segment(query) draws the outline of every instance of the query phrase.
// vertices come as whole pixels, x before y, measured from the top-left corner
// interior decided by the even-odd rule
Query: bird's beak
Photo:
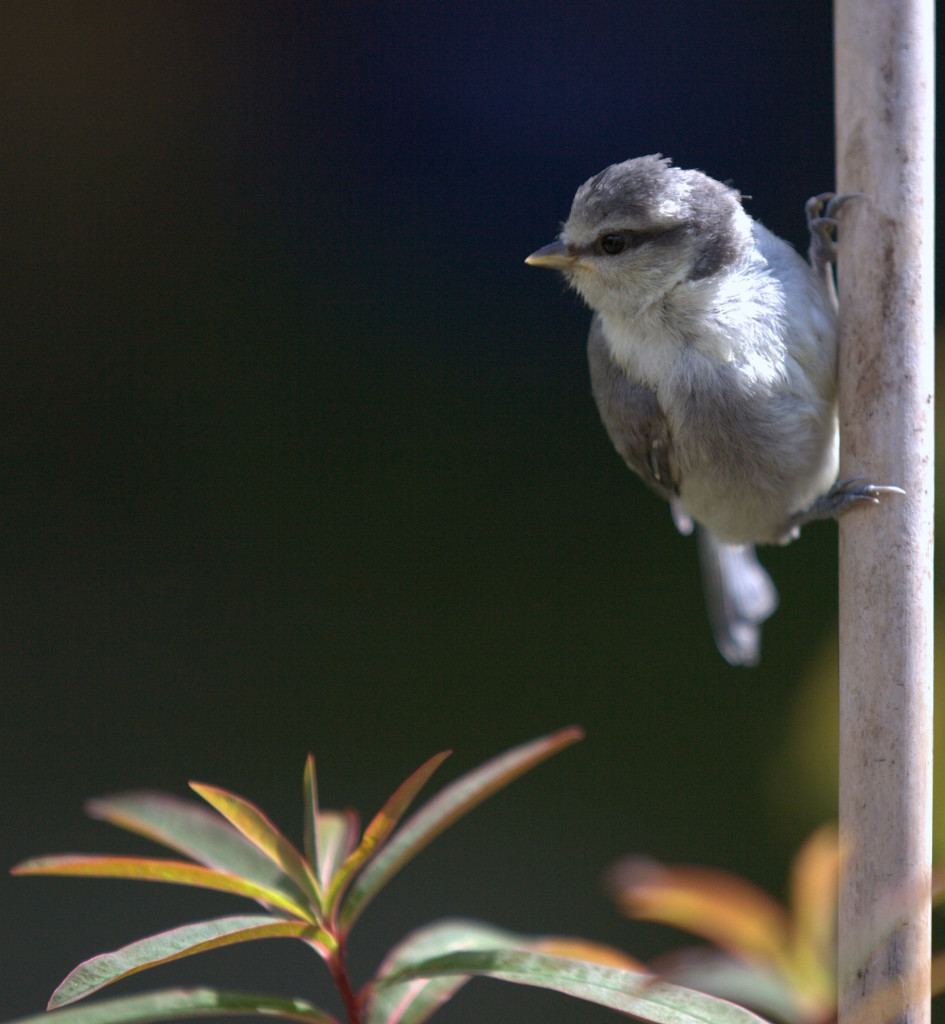
[[[564,270],[573,266],[577,260],[577,256],[573,255],[561,240],[556,240],[534,252],[526,258],[525,262],[530,265],[552,269]]]

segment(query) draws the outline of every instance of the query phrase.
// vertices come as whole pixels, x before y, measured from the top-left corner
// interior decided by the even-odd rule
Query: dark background
[[[131,883],[7,877],[4,869],[28,855],[66,850],[151,852],[154,847],[83,817],[84,797],[142,785],[182,793],[191,777],[233,789],[261,804],[290,836],[300,836],[302,761],[316,753],[324,803],[372,812],[405,775],[439,748],[456,749],[430,790],[510,745],[576,721],[588,738],[502,793],[438,841],[389,887],[354,933],[354,967],[361,979],[402,933],[437,916],[468,915],[522,931],[580,933],[648,958],[680,936],[620,919],[599,884],[605,865],[628,851],[728,866],[780,893],[793,846],[820,818],[789,800],[799,785],[778,763],[801,678],[834,630],[835,529],[813,526],[794,547],[765,553],[783,603],[766,628],[762,667],[732,670],[716,654],[704,616],[693,546],[611,450],[590,398],[583,344],[589,315],[553,276],[523,266],[524,256],[554,236],[578,184],[609,163],[656,150],[738,186],[752,215],[803,248],[803,200],[833,184],[831,32],[829,3],[673,2],[290,3],[7,3],[0,4],[0,418],[0,625],[3,653],[0,1014],[38,1012],[54,986],[80,959],[181,922],[246,909],[237,898]],[[267,942],[184,961],[125,981],[114,994],[195,981],[310,998],[337,1010],[323,967],[301,944]],[[610,1013],[532,990],[475,981],[438,1020],[606,1020]]]

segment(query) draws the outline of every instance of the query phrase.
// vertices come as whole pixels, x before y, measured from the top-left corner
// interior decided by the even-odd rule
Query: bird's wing
[[[593,393],[603,422],[616,449],[626,462],[657,494],[671,502],[680,532],[689,533],[693,526],[676,499],[679,485],[678,468],[668,423],[653,389],[629,379],[613,359],[604,339],[599,318],[594,316],[588,340],[588,355]],[[733,665],[754,665],[759,660],[761,624],[777,609],[778,595],[772,581],[757,559],[753,546],[724,544],[701,525],[698,529],[700,557],[707,609],[715,640],[722,655]]]
[[[668,423],[653,389],[643,384],[632,381],[614,361],[604,338],[599,316],[595,315],[592,321],[588,341],[588,357],[592,390],[602,421],[615,448],[629,466],[652,489],[664,499],[671,500],[678,492],[678,470]]]

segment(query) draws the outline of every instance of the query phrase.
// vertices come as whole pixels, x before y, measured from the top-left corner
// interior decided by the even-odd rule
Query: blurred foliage
[[[774,756],[768,760],[765,787],[770,797],[771,827],[783,837],[809,828],[811,822],[836,818],[837,811],[838,771],[838,636],[835,627],[816,644],[797,685],[793,702],[786,712],[783,739]],[[933,856],[936,861],[945,860],[945,758],[939,757],[933,761]],[[945,671],[945,603],[937,596],[935,610],[934,679],[942,678]],[[933,744],[936,750],[945,750],[945,714],[935,700]],[[945,417],[938,416],[936,422],[936,448],[945,452]],[[940,362],[936,370],[936,388],[940,394],[945,386],[945,369]],[[936,534],[941,525],[943,502],[936,500]],[[936,465],[936,495],[942,495],[942,482],[938,459]],[[936,344],[945,340],[945,328],[939,326],[936,331]],[[936,584],[936,594],[942,594],[941,586]]]
[[[632,857],[613,866],[609,877],[612,894],[622,911],[632,919],[657,922],[694,933],[712,943],[711,947],[684,949],[662,956],[649,965],[660,978],[736,1001],[784,1024],[831,1024],[837,1020],[837,900],[846,853],[832,824],[818,828],[801,846],[791,866],[788,902],[784,906],[752,883],[726,871],[700,866],[670,866]],[[871,935],[863,938],[858,963],[875,958],[896,935],[901,925],[928,896],[914,892],[890,891],[872,906]],[[911,992],[924,990],[923,980],[903,975],[874,991],[844,1015],[849,1024],[899,1018],[910,1002]],[[945,952],[932,957],[932,995],[945,992]],[[945,885],[945,872],[938,868],[933,875],[933,898],[940,901]]]
[[[783,745],[767,766],[766,787],[770,795],[773,814],[772,826],[785,835],[807,825],[812,820],[834,818],[837,814],[838,760],[838,707],[837,638],[835,633],[819,644],[809,667],[800,680],[794,702],[787,717]],[[945,757],[933,762],[933,855],[936,861],[945,858]],[[938,640],[945,631],[945,606],[936,605],[935,678],[941,678],[945,669],[945,645]],[[945,719],[936,702],[933,742],[936,750],[945,750]]]

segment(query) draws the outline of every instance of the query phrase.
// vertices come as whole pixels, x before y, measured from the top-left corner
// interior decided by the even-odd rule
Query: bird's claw
[[[815,500],[809,508],[791,516],[791,526],[797,527],[813,520],[830,518],[837,519],[852,507],[866,502],[878,504],[884,495],[896,494],[903,495],[907,492],[895,485],[879,485],[870,483],[866,477],[859,476],[835,482],[827,493]]]
[[[851,199],[864,198],[866,194],[855,192],[840,194],[825,192],[807,199],[805,210],[810,240],[808,254],[812,265],[824,265],[835,262],[837,255],[836,229],[838,224],[837,216],[844,205]]]
[[[902,488],[895,485],[878,485],[869,482],[867,477],[859,476],[839,481],[834,484],[827,495],[828,498],[849,504],[864,501],[878,503],[883,494],[898,494],[902,495],[906,493]]]

